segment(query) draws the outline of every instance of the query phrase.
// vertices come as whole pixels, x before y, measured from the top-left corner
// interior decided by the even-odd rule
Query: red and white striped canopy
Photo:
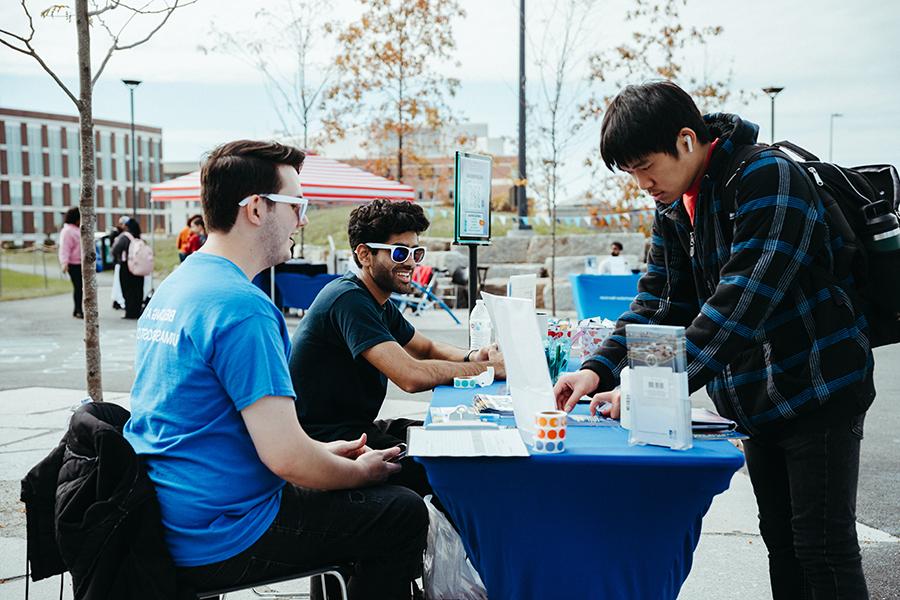
[[[316,155],[307,155],[299,175],[304,197],[308,198],[310,203],[323,204],[349,204],[366,202],[376,198],[414,201],[415,194],[412,187],[368,172],[335,160]],[[200,200],[200,172],[196,171],[158,184],[151,187],[151,197],[154,202]]]

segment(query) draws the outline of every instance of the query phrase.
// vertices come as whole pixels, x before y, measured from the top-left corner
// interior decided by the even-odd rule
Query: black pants
[[[120,284],[125,302],[125,313],[124,317],[130,319],[136,319],[140,317],[143,308],[144,290],[144,277],[133,275],[128,269],[127,263],[122,263],[119,270]]]
[[[67,270],[68,274],[73,286],[73,301],[74,305],[73,316],[83,316],[83,291],[82,268],[81,264],[69,264]]]
[[[775,434],[758,436],[744,442],[747,465],[759,508],[760,531],[768,550],[771,585],[774,600],[868,599],[856,531],[856,503],[860,448],[865,414],[861,414],[839,422],[813,418],[801,419]]]
[[[293,573],[334,563],[354,563],[349,582],[349,596],[354,600],[409,600],[410,582],[418,576],[427,537],[428,515],[425,505],[417,495],[401,487],[387,485],[334,492],[312,491],[288,485],[283,490],[279,513],[267,532],[247,550],[225,561],[204,566],[179,569],[179,575],[196,588],[209,589]]]
[[[387,449],[406,442],[407,435],[406,430],[412,426],[422,426],[422,421],[406,419],[377,420],[370,424],[351,424],[320,427],[316,426],[304,427],[310,436],[320,441],[327,442],[338,440],[353,440],[359,438],[362,433],[366,433],[367,438],[366,445],[374,449]],[[403,486],[412,490],[422,497],[433,493],[423,466],[410,456],[400,460],[403,469],[389,478],[387,484]]]

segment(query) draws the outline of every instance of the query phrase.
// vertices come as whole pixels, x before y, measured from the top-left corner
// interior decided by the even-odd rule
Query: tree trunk
[[[96,229],[96,216],[94,204],[95,184],[95,154],[92,109],[92,77],[90,47],[90,36],[87,0],[76,0],[75,5],[78,48],[78,64],[80,91],[79,107],[81,162],[81,193],[80,197],[83,297],[85,338],[86,382],[88,395],[96,402],[103,402],[98,305],[97,300],[96,255],[94,236]]]

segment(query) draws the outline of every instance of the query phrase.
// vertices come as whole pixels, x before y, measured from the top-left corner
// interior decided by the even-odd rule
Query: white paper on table
[[[482,293],[485,303],[493,313],[497,339],[503,355],[509,392],[512,397],[516,423],[525,443],[530,444],[535,432],[534,415],[539,411],[556,409],[553,390],[532,303],[528,300]]]
[[[532,304],[532,313],[536,305],[536,292],[537,274],[510,275],[506,292],[508,297],[521,298],[530,300]]]
[[[408,454],[412,456],[425,457],[474,457],[485,456],[528,457],[529,453],[516,429],[472,429],[432,430],[421,427],[410,427],[407,431]]]

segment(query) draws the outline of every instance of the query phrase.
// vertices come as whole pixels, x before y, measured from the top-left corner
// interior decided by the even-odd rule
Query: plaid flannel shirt
[[[685,326],[690,392],[705,386],[721,414],[737,421],[742,430],[752,434],[816,409],[838,393],[856,402],[847,412],[864,411],[875,397],[870,378],[873,364],[864,315],[855,309],[842,283],[832,277],[832,249],[841,242],[830,235],[824,208],[800,167],[776,152],[764,151],[740,171],[732,159],[736,146],[756,143],[757,126],[732,115],[707,116],[711,131],[720,138],[701,186],[693,225],[680,200],[670,205],[657,205],[647,272],[640,280],[636,297],[598,353],[582,365],[600,375],[600,391],[614,388],[627,361],[625,325],[631,323]],[[724,190],[731,177],[739,177],[734,204],[725,201]]]

